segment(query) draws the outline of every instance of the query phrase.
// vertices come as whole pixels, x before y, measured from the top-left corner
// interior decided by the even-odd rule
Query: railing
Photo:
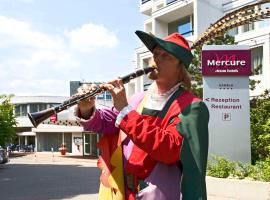
[[[142,0],[141,3],[142,4],[146,3],[152,0]]]
[[[146,91],[147,91],[149,87],[151,84],[151,83],[147,84],[144,84],[143,88],[145,92]]]
[[[174,2],[179,0],[167,0],[167,5],[173,3]]]
[[[166,4],[168,5],[177,1],[180,1],[178,0],[167,0]],[[147,3],[148,2],[152,0],[141,0],[141,4]]]
[[[193,35],[194,31],[195,30],[190,30],[192,31],[183,32],[185,33],[179,33],[184,36],[188,36],[190,35],[188,34]]]

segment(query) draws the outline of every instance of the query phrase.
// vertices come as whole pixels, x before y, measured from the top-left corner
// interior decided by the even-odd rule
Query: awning
[[[32,132],[38,133],[43,132],[83,132],[83,127],[77,126],[67,126],[59,125],[45,124],[41,124],[36,128],[32,128]]]
[[[34,132],[20,132],[16,133],[18,136],[36,136],[36,133]]]

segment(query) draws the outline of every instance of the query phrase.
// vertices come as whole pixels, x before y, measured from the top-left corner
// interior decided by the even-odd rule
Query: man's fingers
[[[117,80],[113,80],[106,83],[109,84],[113,85],[115,88],[122,88],[123,86],[122,80],[120,79],[115,79]]]
[[[77,94],[73,95],[73,96],[77,97],[78,96],[82,96],[88,93],[90,93],[97,89],[97,85],[95,84],[84,84],[80,86],[77,90]],[[94,104],[95,102],[95,96],[91,97],[90,97],[82,101],[81,100],[82,104],[84,103],[88,104],[89,101],[91,103],[89,104]]]
[[[101,87],[106,89],[110,91],[111,93],[115,87],[113,84],[107,83],[105,83],[101,85]]]
[[[112,80],[107,82],[107,84],[110,84],[114,86],[114,88],[117,84],[117,78],[116,80]]]
[[[84,84],[82,85],[77,89],[78,95],[83,95],[83,94],[91,92],[97,89],[97,85],[95,84]]]

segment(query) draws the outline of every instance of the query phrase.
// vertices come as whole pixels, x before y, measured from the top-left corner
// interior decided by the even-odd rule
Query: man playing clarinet
[[[95,107],[95,102],[93,98],[80,102],[75,113],[86,131],[98,132],[102,137],[98,145],[102,153],[98,161],[98,166],[101,170],[99,200],[181,200],[207,200],[205,179],[208,149],[208,126],[209,114],[206,105],[197,97],[191,93],[191,80],[188,69],[193,57],[188,43],[183,36],[178,33],[172,34],[163,39],[154,36],[141,31],[136,31],[137,35],[153,55],[152,61],[157,69],[147,75],[154,81],[146,92],[135,94],[131,99],[127,100],[125,89],[120,79],[114,80],[100,86],[111,92],[114,105],[111,109],[99,109]],[[93,90],[96,86],[88,86],[84,85],[78,89],[79,94],[83,94]]]

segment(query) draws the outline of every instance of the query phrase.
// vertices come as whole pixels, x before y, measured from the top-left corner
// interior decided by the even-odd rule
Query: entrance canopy
[[[36,136],[36,133],[34,132],[18,132],[17,135],[20,136]]]
[[[83,132],[83,127],[77,126],[65,126],[61,125],[45,124],[41,124],[36,128],[32,128],[32,131],[36,133],[43,132],[43,133],[46,132],[66,132],[64,133],[71,132],[71,133],[78,132]]]

